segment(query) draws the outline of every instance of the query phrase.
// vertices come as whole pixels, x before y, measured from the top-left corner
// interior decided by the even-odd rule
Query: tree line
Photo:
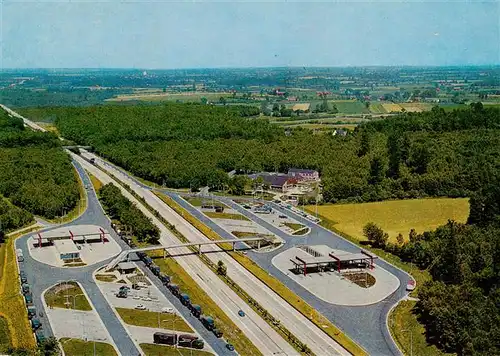
[[[143,241],[151,243],[157,243],[160,237],[160,232],[157,226],[153,224],[151,219],[147,217],[130,201],[126,197],[122,195],[120,189],[112,184],[110,183],[103,186],[99,191],[99,197],[108,215],[113,219],[119,220],[124,228],[131,231],[133,235],[137,237],[139,241]]]
[[[40,215],[47,218],[53,218],[71,210],[76,204],[79,198],[77,182],[74,170],[69,157],[62,149],[56,136],[51,133],[34,132],[25,128],[22,120],[8,115],[5,111],[0,110],[0,194],[7,198],[15,205],[33,214]],[[14,209],[12,213],[17,217],[10,221],[12,230],[27,221],[26,215]]]
[[[395,117],[363,124],[351,135],[340,137],[327,134],[316,135],[305,129],[297,128],[285,130],[261,118],[245,118],[234,108],[202,105],[169,103],[161,106],[141,106],[137,107],[109,106],[81,108],[43,108],[29,111],[42,119],[44,115],[55,118],[57,126],[64,137],[80,143],[93,146],[98,153],[138,175],[161,185],[174,188],[208,186],[215,189],[225,187],[236,191],[237,178],[229,178],[226,173],[235,169],[239,174],[260,171],[286,172],[291,167],[317,169],[321,174],[324,200],[328,202],[356,202],[434,196],[447,196],[458,197],[469,196],[497,175],[500,158],[497,153],[500,147],[499,122],[500,112],[498,108],[483,108],[481,104],[475,104],[465,109],[446,112],[438,108],[422,113],[404,113]]]

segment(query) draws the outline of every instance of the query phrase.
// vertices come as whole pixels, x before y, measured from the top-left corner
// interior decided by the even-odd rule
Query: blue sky
[[[97,1],[75,1],[27,2],[3,0],[1,4],[2,27],[1,66],[5,68],[75,68],[79,67],[142,68],[194,68],[219,67],[314,66],[407,65],[453,65],[500,64],[500,2],[372,2],[243,2],[225,2],[203,1],[192,2],[144,1],[139,2]]]

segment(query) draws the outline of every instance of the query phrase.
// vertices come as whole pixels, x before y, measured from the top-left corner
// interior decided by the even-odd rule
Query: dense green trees
[[[323,183],[323,196],[326,201],[373,201],[394,198],[410,198],[430,196],[469,196],[498,175],[500,163],[500,118],[500,110],[476,105],[464,110],[448,112],[435,108],[431,112],[403,114],[393,118],[369,122],[360,126],[353,136],[339,137],[326,134],[316,135],[307,130],[294,129],[287,136],[282,129],[261,118],[242,118],[238,108],[192,104],[168,104],[160,106],[143,106],[139,107],[115,106],[80,108],[50,108],[31,111],[32,115],[54,117],[63,137],[93,146],[103,156],[144,178],[171,187],[228,187],[233,183],[226,174],[233,169],[242,172],[265,170],[285,172],[291,167],[319,169]]]
[[[75,173],[68,155],[64,153],[56,136],[50,133],[33,132],[25,129],[21,119],[9,117],[4,111],[0,109],[0,194],[8,198],[14,204],[34,214],[40,215],[48,218],[52,218],[70,210],[76,205],[79,195]],[[27,221],[23,218],[19,218],[19,222]]]
[[[33,216],[26,211],[13,205],[6,200],[0,197],[0,231],[9,232],[15,230],[20,227],[27,225],[32,222],[34,222]]]
[[[149,218],[144,215],[135,205],[122,195],[119,188],[110,183],[102,187],[99,191],[99,196],[106,211],[112,219],[116,219],[120,221],[123,226],[128,229],[137,237],[139,241],[146,241],[150,243],[157,243],[160,236],[160,231],[152,222]]]

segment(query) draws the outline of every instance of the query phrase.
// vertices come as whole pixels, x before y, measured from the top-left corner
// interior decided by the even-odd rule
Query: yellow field
[[[369,203],[329,205],[318,206],[318,213],[330,220],[336,222],[335,228],[359,240],[365,240],[362,230],[364,225],[369,222],[373,222],[378,225],[389,234],[390,241],[395,242],[397,235],[401,232],[407,241],[409,231],[413,228],[419,233],[433,229],[444,224],[450,219],[460,222],[466,222],[469,212],[469,204],[467,198],[452,199],[447,197],[437,199],[423,199],[390,201]],[[314,214],[316,206],[307,206],[307,210]]]
[[[394,112],[400,112],[402,111],[402,107],[400,105],[392,103],[384,103],[380,105],[389,113]]]

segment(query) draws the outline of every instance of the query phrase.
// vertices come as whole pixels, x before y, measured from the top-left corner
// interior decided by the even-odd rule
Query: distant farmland
[[[330,104],[334,105],[338,108],[338,113],[345,114],[369,114],[369,110],[366,107],[364,103],[357,101],[350,101],[342,100],[340,101],[330,101]]]
[[[115,102],[136,100],[141,101],[170,101],[193,102],[201,102],[201,98],[206,98],[208,101],[217,102],[219,101],[220,97],[228,97],[232,94],[226,93],[207,93],[203,92],[181,93],[169,93],[158,92],[154,93],[149,93],[129,94],[119,95],[115,97],[105,100],[108,101]]]

